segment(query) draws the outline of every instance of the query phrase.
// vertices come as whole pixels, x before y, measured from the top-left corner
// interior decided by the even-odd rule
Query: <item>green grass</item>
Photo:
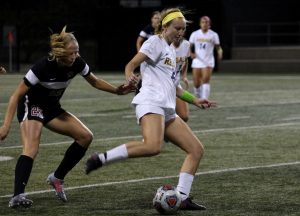
[[[300,76],[274,75],[226,75],[214,74],[212,81],[212,99],[218,102],[218,107],[210,110],[200,110],[190,106],[191,117],[188,123],[205,146],[206,151],[193,185],[192,194],[195,200],[202,201],[209,210],[202,212],[179,212],[180,215],[299,215],[300,191],[300,132]],[[130,105],[133,95],[117,96],[95,90],[86,83],[81,77],[77,77],[67,90],[61,102],[64,108],[76,115],[93,131],[95,138],[85,157],[65,178],[65,188],[76,187],[66,191],[69,202],[62,203],[56,199],[53,192],[37,192],[50,189],[45,181],[48,174],[56,168],[72,140],[44,129],[39,154],[35,161],[31,176],[26,191],[39,193],[28,195],[35,202],[31,209],[12,210],[7,207],[10,194],[13,190],[14,170],[17,158],[21,151],[18,123],[15,118],[9,136],[5,141],[0,143],[0,156],[12,156],[13,160],[0,162],[0,215],[108,215],[158,215],[151,205],[154,192],[161,184],[170,183],[176,185],[178,172],[185,155],[170,143],[165,144],[162,153],[157,157],[132,159],[105,167],[87,176],[83,172],[84,162],[93,151],[103,151],[133,139],[140,139],[140,129],[134,117],[134,112]],[[13,90],[22,77],[17,75],[0,76],[0,123],[3,119],[8,99]],[[97,75],[116,84],[121,84],[124,75],[116,74]],[[77,188],[85,185],[96,185],[85,188]],[[140,179],[133,183],[127,181]],[[275,164],[291,163],[284,165]]]

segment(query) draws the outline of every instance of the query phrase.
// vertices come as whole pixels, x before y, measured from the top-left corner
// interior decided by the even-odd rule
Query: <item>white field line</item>
[[[108,182],[93,184],[69,187],[63,188],[66,190],[65,191],[81,189],[88,188],[100,187],[105,186],[118,185],[134,183],[138,183],[147,181],[160,180],[165,179],[178,178],[178,174],[173,176],[161,176],[145,178],[138,179],[134,179],[122,181]],[[295,161],[293,162],[281,163],[265,165],[258,166],[244,167],[230,168],[217,170],[213,170],[201,172],[199,172],[195,174],[196,176],[213,174],[217,174],[229,172],[234,172],[251,170],[269,168],[273,168],[285,166],[291,166],[300,164],[300,161]],[[38,194],[48,193],[54,191],[53,189],[47,189],[49,190],[44,190],[28,192],[25,194],[29,195]],[[12,196],[12,194],[7,194],[9,195],[1,195],[0,198],[8,198]]]
[[[258,125],[241,127],[229,128],[219,128],[215,129],[199,130],[195,130],[192,132],[197,133],[209,133],[226,132],[230,132],[241,131],[250,129],[254,129],[273,128],[280,127],[295,126],[300,125],[300,122],[292,122],[290,123],[271,124],[269,125]],[[98,142],[113,141],[118,140],[135,139],[142,138],[142,136],[140,135],[134,135],[130,136],[112,137],[96,139],[92,142]],[[70,144],[72,142],[70,141],[63,141],[59,142],[56,142],[40,144],[41,147],[46,146],[50,146],[66,144]],[[23,146],[19,145],[18,146],[14,146],[0,147],[0,150],[5,149],[11,149],[20,148]]]
[[[248,119],[251,117],[249,116],[234,116],[230,117],[226,117],[226,120],[237,120],[244,119]]]

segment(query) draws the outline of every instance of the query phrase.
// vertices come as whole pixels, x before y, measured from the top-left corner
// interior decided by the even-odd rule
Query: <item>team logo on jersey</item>
[[[170,58],[166,57],[164,64],[174,67],[175,67],[175,66]]]
[[[43,112],[43,110],[38,107],[34,106],[32,106],[31,109],[31,116],[37,117],[43,119],[44,119]]]
[[[67,78],[71,78],[74,77],[74,73],[75,72],[71,71],[67,73]]]

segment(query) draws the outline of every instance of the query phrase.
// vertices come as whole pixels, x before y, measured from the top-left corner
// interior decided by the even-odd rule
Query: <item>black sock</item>
[[[55,177],[59,179],[63,180],[66,175],[82,158],[87,150],[87,149],[81,146],[76,142],[74,142],[67,150],[62,161],[61,162],[54,174]]]
[[[24,193],[28,180],[30,176],[33,164],[33,159],[30,157],[24,155],[20,155],[20,156],[17,162],[15,170],[15,179],[14,192],[14,196]]]

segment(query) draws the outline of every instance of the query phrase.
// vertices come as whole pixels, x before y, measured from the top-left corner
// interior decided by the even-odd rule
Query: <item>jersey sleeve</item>
[[[139,34],[140,37],[147,38],[147,33],[143,30],[141,30]]]
[[[31,70],[33,69],[30,69],[25,76],[24,79],[25,84],[30,87],[35,85],[40,82],[40,81],[33,71]]]
[[[185,52],[186,50],[185,55],[187,58],[190,57],[190,43],[186,40],[184,40],[185,44],[185,50],[186,48]]]
[[[158,61],[157,60],[160,56],[162,51],[162,47],[160,42],[157,40],[161,40],[157,37],[152,37],[145,42],[144,42],[139,52],[143,53],[154,62]]]
[[[214,36],[214,44],[216,45],[220,45],[220,41],[219,37],[217,33],[215,33]]]
[[[194,32],[190,35],[189,42],[192,44],[196,43],[195,42],[195,32]]]
[[[90,69],[88,65],[84,60],[83,58],[79,57],[78,57],[75,62],[74,65],[75,69],[76,67],[77,74],[78,72],[81,76],[85,77],[89,75],[90,73]]]

